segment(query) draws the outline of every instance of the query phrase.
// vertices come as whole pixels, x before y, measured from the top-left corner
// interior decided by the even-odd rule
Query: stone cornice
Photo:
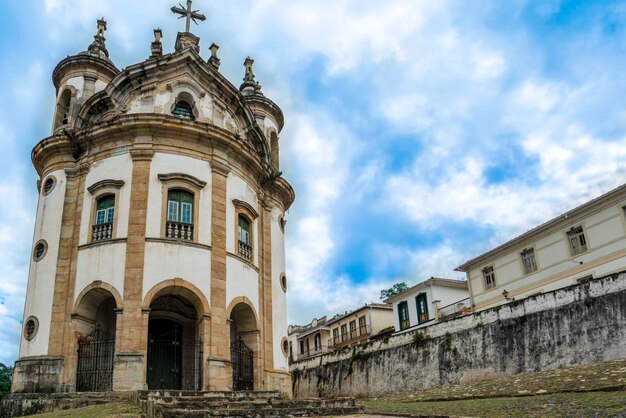
[[[122,180],[105,179],[97,182],[87,188],[88,192],[92,195],[105,188],[114,188],[119,189],[124,186],[125,182]]]
[[[231,170],[228,164],[214,159],[215,160],[211,160],[210,165],[212,173],[216,173],[221,175],[225,177],[229,174]]]
[[[209,162],[212,172],[226,177],[231,170],[243,171],[249,180],[253,182],[265,179],[256,185],[270,197],[277,200],[284,210],[288,210],[295,198],[295,193],[287,181],[283,178],[246,142],[239,139],[231,132],[207,123],[182,121],[166,115],[144,114],[129,114],[85,128],[77,129],[76,140],[84,147],[85,151],[78,161],[93,163],[108,157],[128,152],[134,160],[150,160],[155,152],[161,152],[188,156]],[[73,167],[78,163],[73,157],[68,138],[63,135],[55,135],[42,140],[33,148],[32,155],[33,164],[40,175],[53,169]],[[145,143],[137,143],[139,137],[150,137],[150,141]]]
[[[134,148],[129,150],[129,152],[133,161],[151,161],[153,157],[155,152],[153,149],[149,148]]]
[[[278,130],[279,132],[283,129],[284,125],[284,116],[282,111],[279,106],[274,103],[273,101],[262,95],[253,95],[245,97],[246,102],[252,107],[261,106],[276,119],[278,126]]]
[[[195,189],[200,190],[204,188],[207,183],[193,176],[187,174],[181,173],[169,173],[167,174],[158,174],[158,177],[161,182],[168,182],[175,181],[185,183],[191,187]]]
[[[254,219],[258,218],[259,215],[255,209],[248,203],[237,199],[233,199],[232,202],[234,206],[242,209],[245,211]]]
[[[113,79],[120,71],[110,62],[100,58],[89,55],[79,55],[81,54],[64,58],[55,68],[52,74],[52,78],[55,88],[59,87],[62,79],[65,78],[68,73],[75,72],[78,74],[85,72],[89,68],[96,68],[110,79]]]

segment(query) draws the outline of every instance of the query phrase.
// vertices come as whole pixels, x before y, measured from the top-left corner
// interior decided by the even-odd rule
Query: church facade
[[[278,390],[289,395],[292,387],[288,364],[284,238],[285,215],[296,195],[279,170],[279,137],[284,121],[281,109],[263,94],[255,78],[252,59],[246,58],[244,82],[238,89],[219,72],[218,46],[213,43],[208,61],[200,56],[199,39],[188,30],[178,34],[174,53],[164,54],[158,29],[147,60],[120,70],[110,60],[105,41],[106,22],[100,19],[95,39],[86,51],[62,60],[52,72],[57,95],[51,136],[40,141],[32,150],[32,160],[41,180],[19,358],[15,365],[13,392],[127,391],[149,389],[214,390]]]

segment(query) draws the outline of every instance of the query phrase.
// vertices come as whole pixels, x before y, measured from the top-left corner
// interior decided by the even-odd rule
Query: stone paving
[[[510,396],[526,396],[565,392],[581,392],[626,390],[626,359],[602,362],[535,373],[530,373],[501,377],[490,376],[484,380],[466,384],[460,384],[430,389],[412,393],[396,394],[383,397],[379,399],[424,401],[431,400],[450,400],[480,398],[488,398]]]

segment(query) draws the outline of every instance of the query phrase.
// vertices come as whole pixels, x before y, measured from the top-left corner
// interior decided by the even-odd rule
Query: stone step
[[[168,397],[191,398],[195,398],[199,397],[206,398],[215,398],[236,399],[255,398],[272,399],[284,397],[277,391],[195,391],[168,390],[147,390],[143,391],[138,391],[137,395],[141,400],[150,397]]]
[[[217,417],[246,417],[257,418],[261,417],[310,416],[348,414],[363,413],[363,407],[357,406],[354,398],[318,399],[288,399],[276,392],[209,392],[187,391],[141,391],[137,396],[139,403],[147,417],[163,418],[172,417],[200,418]]]
[[[325,416],[355,414],[363,413],[363,407],[338,407],[334,408],[330,407],[308,408],[261,408],[253,410],[247,409],[218,409],[192,410],[173,408],[167,408],[159,412],[159,417],[166,418],[174,418],[178,417],[185,418],[208,418],[231,417],[260,418],[268,418],[294,416]]]
[[[330,407],[351,407],[355,406],[355,402],[353,398],[339,398],[341,399],[326,400],[320,399],[298,400],[277,399],[267,400],[252,400],[228,401],[212,399],[213,400],[197,400],[177,399],[171,402],[155,402],[159,406],[190,410],[199,409],[255,409],[264,407],[279,408],[307,408]]]

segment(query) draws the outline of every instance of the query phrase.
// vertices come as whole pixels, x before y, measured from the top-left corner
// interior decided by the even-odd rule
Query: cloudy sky
[[[464,261],[552,217],[626,181],[626,1],[492,0],[196,0],[193,5],[207,14],[208,20],[192,30],[201,37],[202,54],[207,58],[210,43],[220,44],[221,71],[237,86],[243,77],[243,60],[248,54],[256,59],[256,73],[265,93],[282,107],[287,121],[281,136],[281,168],[298,193],[296,202],[288,214],[287,243],[290,323],[306,323],[313,317],[340,312],[377,299],[380,290],[402,280],[411,285],[432,276],[463,278],[452,270]],[[37,199],[36,174],[30,162],[30,150],[41,139],[49,135],[54,102],[51,71],[66,56],[86,49],[95,33],[95,19],[104,16],[108,22],[107,43],[112,59],[119,69],[148,58],[153,27],[163,28],[166,53],[172,51],[176,33],[185,27],[169,11],[175,0],[126,1],[118,0],[5,0],[0,18],[0,169],[0,344],[0,362],[12,363],[17,355]]]

